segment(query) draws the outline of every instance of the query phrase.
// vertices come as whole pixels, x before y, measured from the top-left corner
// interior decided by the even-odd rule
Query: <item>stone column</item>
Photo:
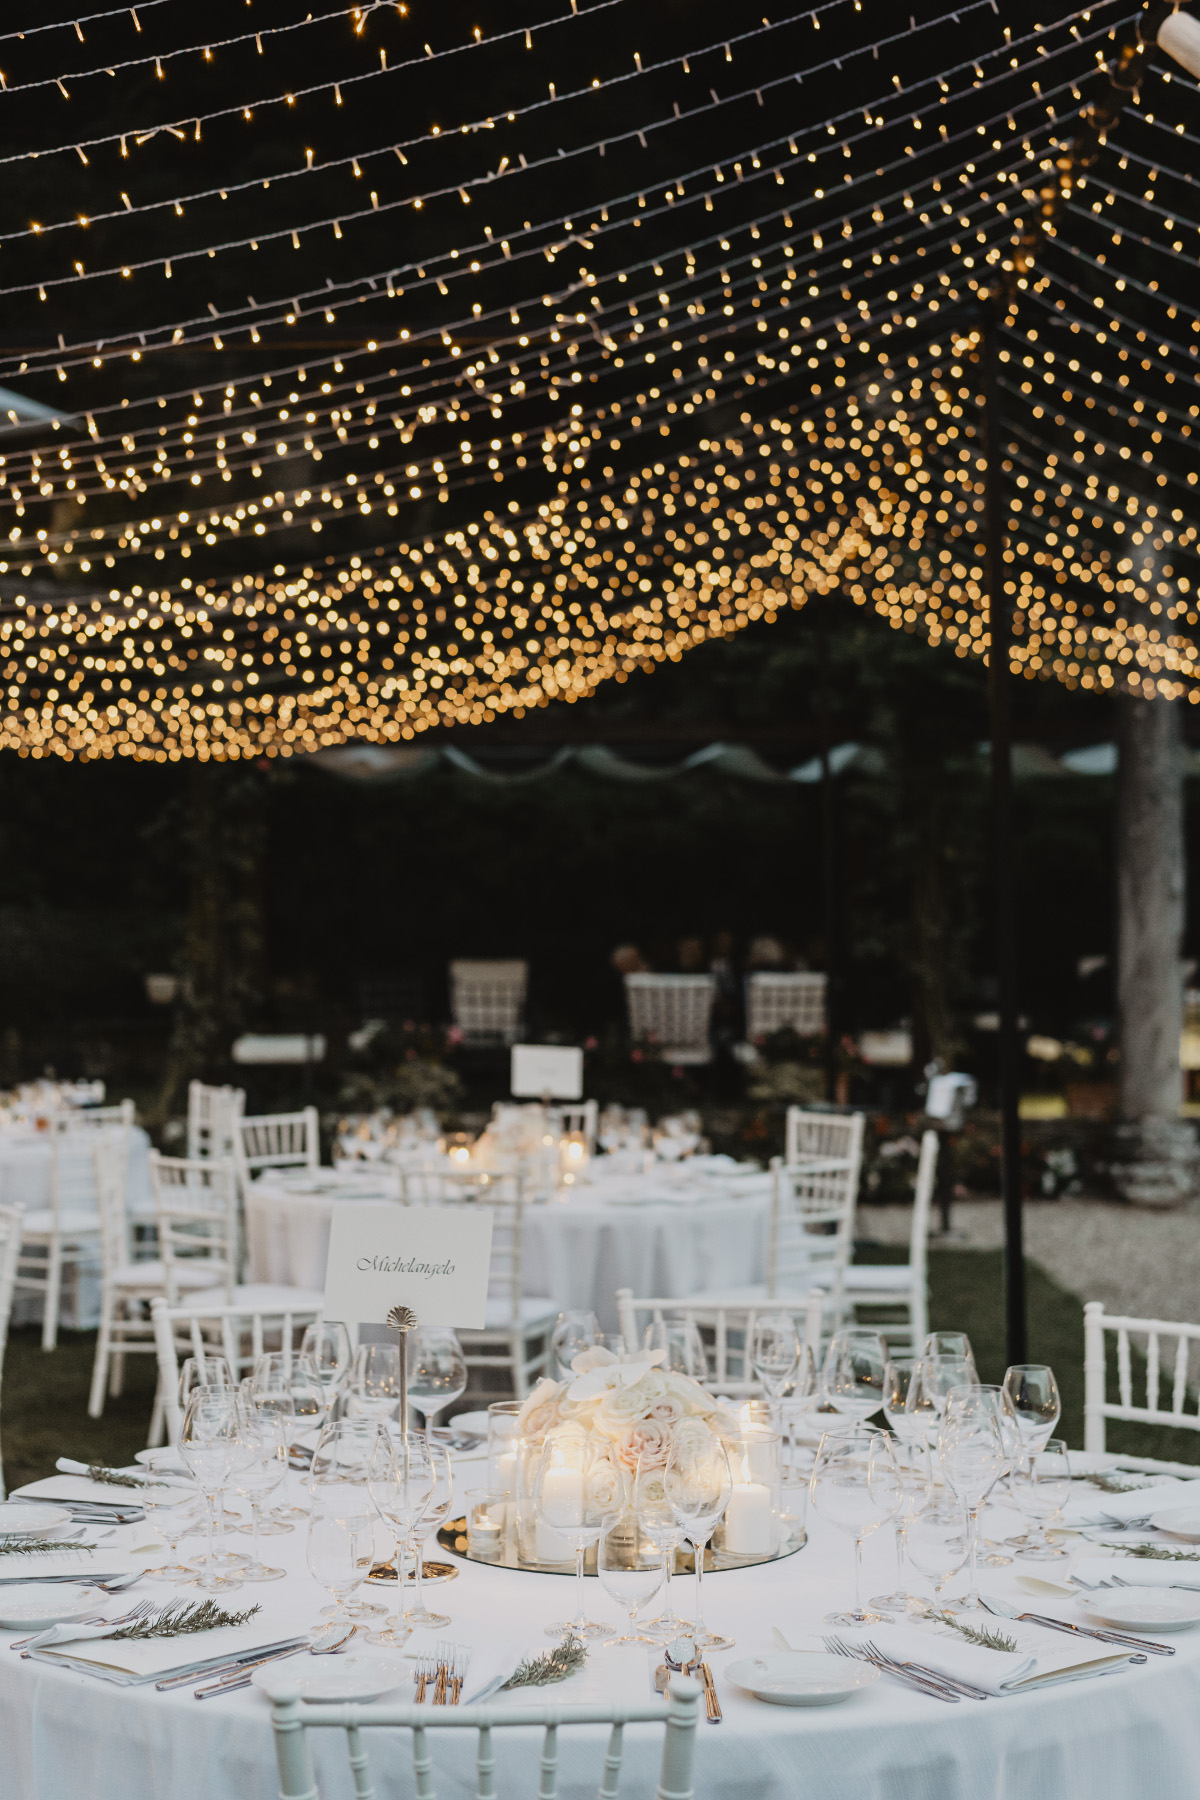
[[[1181,956],[1184,926],[1185,868],[1181,704],[1122,693],[1117,700],[1119,754],[1116,820],[1118,907],[1118,957],[1119,1123],[1113,1177],[1119,1194],[1146,1207],[1179,1204],[1195,1190],[1200,1167],[1193,1128],[1178,1116],[1183,1093],[1179,1056],[1183,1006]]]

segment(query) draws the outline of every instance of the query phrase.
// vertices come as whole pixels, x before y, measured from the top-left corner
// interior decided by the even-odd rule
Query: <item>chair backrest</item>
[[[787,1111],[784,1161],[789,1165],[796,1165],[811,1157],[846,1157],[854,1164],[854,1180],[856,1193],[861,1163],[865,1116],[861,1113],[837,1113],[790,1106]]]
[[[249,1183],[261,1169],[277,1167],[318,1167],[320,1156],[319,1123],[316,1106],[309,1106],[297,1112],[244,1116],[239,1113],[233,1132],[234,1160],[243,1196]]]
[[[492,1038],[508,1043],[516,1042],[522,1028],[528,977],[528,964],[523,959],[500,960],[455,960],[448,965],[452,1021],[469,1038]]]
[[[207,1158],[229,1159],[233,1157],[236,1127],[244,1108],[245,1092],[228,1085],[217,1087],[193,1079],[189,1084],[186,1151],[188,1160],[201,1160]]]
[[[769,1296],[808,1294],[815,1269],[834,1273],[834,1305],[840,1305],[843,1273],[850,1256],[858,1170],[854,1167],[821,1171],[820,1167],[788,1166],[777,1157],[771,1161],[772,1185],[766,1265],[766,1283]]]
[[[98,1214],[95,1150],[102,1137],[97,1126],[79,1127],[76,1116],[69,1111],[55,1116],[51,1122],[50,1133],[51,1166],[50,1171],[50,1191],[51,1209],[56,1230],[65,1212]],[[124,1128],[119,1125],[114,1129],[119,1132]]]
[[[369,1707],[302,1703],[297,1692],[279,1692],[271,1705],[282,1800],[319,1800],[308,1733],[330,1727],[344,1730],[357,1800],[368,1800],[374,1794],[363,1735],[374,1727],[412,1731],[413,1792],[417,1800],[436,1800],[428,1732],[474,1730],[477,1734],[475,1800],[496,1800],[494,1730],[512,1727],[543,1727],[541,1754],[536,1769],[528,1768],[528,1800],[556,1800],[559,1757],[558,1733],[563,1729],[607,1724],[611,1727],[598,1776],[596,1800],[617,1800],[625,1724],[650,1722],[665,1725],[655,1800],[692,1800],[694,1749],[700,1686],[683,1676],[672,1677],[665,1701],[603,1706],[525,1705],[469,1705],[461,1708],[378,1704]],[[447,1784],[457,1796],[465,1793],[459,1767]],[[509,1773],[499,1788],[509,1798],[518,1788]],[[572,1757],[571,1793],[581,1792]],[[384,1739],[390,1768],[397,1748]]]
[[[204,1263],[204,1273],[211,1273],[213,1289],[223,1290],[222,1299],[230,1302],[237,1275],[239,1245],[237,1191],[233,1165],[228,1161],[167,1158],[152,1150],[149,1157],[149,1172],[158,1232],[159,1253],[163,1261],[166,1298],[172,1304],[179,1302],[181,1266],[188,1274],[195,1274],[198,1263]]]
[[[788,1027],[801,1036],[815,1036],[825,1031],[826,974],[814,972],[774,972],[756,971],[747,976],[745,985],[746,1037],[752,1041]]]
[[[521,1172],[495,1173],[465,1171],[458,1175],[442,1172],[439,1181],[426,1187],[423,1203],[447,1206],[487,1206],[493,1215],[488,1290],[489,1299],[500,1301],[507,1315],[505,1321],[490,1328],[500,1330],[520,1324],[523,1277],[525,1181]],[[430,1180],[418,1174],[404,1179],[417,1182]]]
[[[913,1214],[910,1232],[910,1250],[909,1261],[914,1280],[925,1278],[927,1267],[927,1248],[932,1204],[936,1181],[940,1142],[936,1130],[928,1129],[922,1134],[915,1180]]]
[[[17,1265],[22,1238],[23,1214],[19,1208],[0,1206],[0,1387],[2,1383],[3,1366]],[[6,1498],[2,1455],[0,1455],[0,1501]]]
[[[102,1134],[93,1148],[94,1182],[100,1229],[102,1270],[106,1277],[132,1259],[126,1199],[128,1160],[125,1144],[118,1135]]]
[[[255,1360],[266,1351],[280,1351],[288,1358],[298,1352],[305,1329],[323,1316],[323,1309],[311,1306],[254,1308],[223,1304],[199,1294],[185,1305],[172,1305],[161,1295],[150,1301],[160,1387],[169,1444],[177,1444],[182,1417],[179,1395],[179,1351],[202,1360],[209,1355],[224,1355],[236,1380],[252,1371]]]
[[[113,1127],[131,1127],[135,1119],[135,1102],[128,1098],[109,1106],[63,1107],[56,1110],[51,1116],[51,1126],[62,1125],[74,1131],[96,1130]]]
[[[1084,1444],[1087,1451],[1104,1451],[1107,1419],[1171,1426],[1194,1431],[1200,1430],[1200,1414],[1195,1397],[1195,1372],[1191,1365],[1195,1346],[1200,1345],[1200,1325],[1106,1314],[1102,1301],[1085,1303],[1085,1361]],[[1106,1333],[1116,1338],[1117,1401],[1108,1400]],[[1143,1354],[1145,1361],[1145,1403],[1139,1406],[1135,1401],[1133,1354]],[[1159,1401],[1162,1380],[1170,1384],[1169,1405]],[[1173,1353],[1163,1354],[1173,1340]]]
[[[709,1368],[704,1384],[718,1394],[736,1398],[762,1395],[762,1385],[751,1368],[750,1354],[757,1317],[786,1311],[796,1321],[801,1339],[808,1344],[818,1365],[820,1361],[824,1297],[816,1291],[805,1297],[789,1296],[785,1301],[765,1300],[755,1303],[724,1303],[711,1299],[636,1298],[629,1287],[616,1290],[619,1327],[627,1349],[639,1347],[647,1323],[673,1318],[695,1322],[704,1343]]]
[[[578,1133],[584,1138],[588,1156],[596,1154],[598,1115],[598,1104],[594,1099],[577,1102],[558,1102],[555,1108],[562,1133],[569,1136]]]
[[[663,1047],[663,1053],[669,1060],[674,1052],[707,1059],[709,1053],[709,1029],[715,993],[715,977],[711,974],[664,974],[640,972],[625,975],[624,980],[628,1007],[630,1035],[635,1040],[652,1039]]]

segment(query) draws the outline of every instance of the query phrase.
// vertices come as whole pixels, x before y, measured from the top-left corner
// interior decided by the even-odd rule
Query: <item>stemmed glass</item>
[[[655,1318],[648,1323],[643,1333],[642,1348],[646,1350],[660,1350],[665,1353],[658,1363],[658,1368],[683,1374],[703,1383],[707,1376],[707,1360],[703,1340],[694,1320],[686,1318]]]
[[[408,1400],[422,1415],[426,1432],[439,1412],[462,1396],[467,1386],[467,1369],[460,1342],[453,1330],[424,1328],[408,1333]],[[407,1428],[407,1421],[400,1421],[402,1428]]]
[[[968,1553],[969,1526],[963,1507],[943,1489],[932,1489],[929,1499],[910,1522],[906,1535],[906,1549],[909,1561],[917,1571],[931,1582],[934,1592],[934,1603],[939,1609],[949,1610],[941,1592],[945,1582],[962,1568]]]
[[[834,1332],[827,1350],[822,1373],[822,1385],[826,1401],[837,1411],[861,1423],[883,1405],[884,1369],[888,1359],[886,1344],[880,1332],[862,1328],[849,1328]]]
[[[345,1324],[337,1321],[324,1321],[311,1323],[305,1330],[301,1345],[301,1353],[310,1358],[325,1391],[327,1416],[331,1415],[344,1382],[348,1378],[353,1352],[349,1333]]]
[[[573,1545],[576,1559],[576,1617],[545,1627],[549,1636],[575,1635],[584,1639],[611,1636],[612,1627],[587,1619],[584,1583],[584,1562],[587,1546],[597,1543],[619,1515],[624,1503],[624,1480],[611,1445],[568,1426],[552,1430],[546,1437],[534,1481],[534,1505],[540,1523]]]
[[[977,1379],[972,1346],[967,1333],[952,1331],[929,1332],[924,1341],[921,1354],[925,1357],[950,1357],[961,1358],[971,1363],[970,1381]]]
[[[557,1380],[570,1379],[573,1373],[572,1364],[575,1356],[601,1341],[600,1327],[594,1312],[583,1309],[567,1309],[559,1313],[550,1338],[551,1359]]]
[[[307,1482],[312,1508],[329,1510],[340,1506],[347,1515],[357,1512],[357,1495],[367,1494],[372,1460],[379,1428],[373,1420],[353,1417],[326,1425],[318,1438]],[[384,1614],[386,1607],[357,1597],[345,1609],[356,1621]]]
[[[369,1633],[368,1642],[394,1648],[402,1648],[413,1628],[405,1611],[405,1552],[414,1523],[434,1490],[434,1469],[426,1436],[411,1432],[390,1434],[377,1428],[369,1461],[368,1486],[371,1500],[379,1514],[392,1529],[395,1546],[395,1566],[397,1585],[397,1614],[382,1627]]]
[[[974,1391],[989,1397],[994,1409],[1005,1455],[1005,1461],[998,1480],[1011,1477],[1021,1458],[1022,1446],[1019,1425],[1007,1389],[995,1384],[976,1384]],[[984,1540],[991,1553],[981,1558],[987,1565],[996,1567],[1010,1565],[1013,1559],[991,1540]]]
[[[628,1614],[629,1630],[620,1636],[609,1638],[607,1643],[616,1646],[654,1644],[661,1641],[660,1637],[637,1632],[637,1615],[658,1593],[666,1578],[662,1557],[651,1547],[640,1543],[640,1521],[635,1513],[627,1512],[600,1540],[597,1552],[597,1571],[602,1587]]]
[[[261,1556],[260,1533],[263,1502],[278,1488],[286,1473],[288,1450],[285,1419],[243,1403],[240,1432],[252,1453],[232,1472],[235,1491],[251,1505],[252,1525],[240,1527],[253,1533],[253,1558],[239,1569],[239,1578],[244,1581],[263,1581],[283,1579],[285,1570],[264,1564]]]
[[[676,1429],[664,1473],[664,1491],[693,1551],[696,1586],[696,1643],[699,1648],[714,1650],[731,1647],[734,1640],[708,1632],[704,1619],[703,1572],[705,1549],[728,1504],[732,1490],[732,1477],[727,1453],[721,1440],[705,1428],[684,1432]]]
[[[1005,1466],[1006,1456],[993,1397],[974,1388],[960,1387],[949,1393],[938,1435],[938,1457],[947,1483],[964,1507],[969,1520],[969,1589],[961,1604],[968,1610],[977,1610],[980,1605],[977,1584],[979,1516],[984,1500]]]
[[[676,1548],[684,1540],[684,1530],[666,1493],[663,1464],[657,1459],[650,1461],[643,1457],[639,1459],[634,1479],[633,1505],[638,1524],[645,1537],[660,1550],[664,1598],[662,1613],[646,1628],[658,1641],[667,1641],[693,1629],[691,1623],[676,1616],[672,1610],[671,1587]]]
[[[258,1411],[274,1413],[285,1420],[285,1428],[298,1443],[302,1443],[302,1434],[319,1430],[326,1416],[327,1406],[325,1390],[315,1363],[302,1353],[271,1352],[260,1356],[256,1361],[251,1379],[251,1393]],[[273,1520],[285,1522],[305,1518],[305,1508],[294,1505],[283,1505],[275,1509]]]
[[[355,1416],[379,1422],[396,1418],[400,1399],[399,1349],[395,1343],[360,1343],[354,1354],[349,1382],[350,1408]]]
[[[821,1441],[810,1481],[810,1494],[813,1505],[839,1529],[852,1536],[855,1544],[855,1601],[853,1610],[826,1615],[826,1622],[843,1626],[880,1623],[880,1615],[864,1610],[861,1593],[863,1541],[896,1513],[900,1505],[900,1489],[891,1437],[877,1429],[861,1428],[826,1434]]]
[[[897,1569],[899,1585],[893,1593],[870,1599],[869,1606],[887,1611],[904,1611],[913,1603],[914,1598],[904,1587],[904,1563],[906,1539],[913,1520],[927,1504],[931,1495],[933,1482],[929,1448],[923,1438],[897,1439],[893,1445],[899,1496],[899,1504],[893,1516]]]
[[[920,1428],[907,1406],[908,1398],[917,1364],[916,1358],[891,1356],[885,1366],[882,1410],[887,1425],[897,1437],[908,1440],[918,1434]]]
[[[798,1369],[803,1347],[792,1316],[784,1312],[763,1314],[755,1319],[750,1350],[751,1367],[770,1403],[772,1429],[783,1439],[782,1400]]]
[[[370,1573],[373,1562],[373,1518],[366,1488],[349,1487],[321,1492],[309,1518],[305,1555],[311,1575],[329,1591],[335,1605],[322,1610],[322,1616],[334,1627],[347,1627],[357,1622],[347,1602]],[[329,1628],[322,1622],[321,1631]]]
[[[179,1370],[179,1398],[181,1407],[185,1408],[193,1390],[199,1387],[233,1388],[236,1384],[230,1366],[223,1354],[207,1352],[185,1358]]]
[[[242,1583],[218,1568],[214,1554],[215,1515],[224,1484],[240,1458],[238,1439],[239,1420],[236,1389],[195,1388],[188,1402],[180,1432],[179,1453],[203,1494],[206,1510],[206,1554],[202,1570],[190,1583],[211,1594],[235,1591]]]
[[[1068,1496],[1071,1478],[1067,1447],[1063,1439],[1049,1438],[1038,1448],[1029,1449],[1014,1469],[1011,1484],[1013,1496],[1020,1510],[1034,1520],[1034,1532],[1019,1553],[1024,1558],[1044,1560],[1056,1559],[1068,1555],[1067,1550],[1050,1543],[1047,1536],[1047,1525],[1059,1512]]]
[[[201,1498],[199,1487],[178,1468],[179,1452],[172,1448],[153,1450],[147,1454],[146,1465],[149,1477],[141,1497],[148,1521],[163,1540],[171,1557],[179,1559],[179,1542],[194,1527]],[[145,1579],[191,1583],[197,1570],[190,1565],[176,1560],[146,1571]]]
[[[1053,1433],[1061,1415],[1061,1400],[1053,1370],[1047,1365],[1012,1365],[1006,1372],[1003,1385],[1017,1422],[1023,1455],[1028,1456],[1040,1449]],[[1037,1536],[1028,1531],[1004,1540],[1007,1548],[1023,1550],[1038,1542]],[[1009,1484],[1015,1491],[1015,1478]]]
[[[430,1612],[423,1603],[424,1542],[440,1528],[450,1514],[453,1502],[453,1482],[451,1461],[446,1446],[430,1439],[426,1436],[433,1478],[431,1491],[410,1528],[410,1541],[414,1559],[414,1604],[407,1615],[409,1626],[440,1629],[451,1623],[449,1615]]]

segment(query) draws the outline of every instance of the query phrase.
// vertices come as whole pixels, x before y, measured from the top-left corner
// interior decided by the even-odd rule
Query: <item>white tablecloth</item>
[[[737,1651],[710,1657],[726,1719],[698,1726],[696,1785],[701,1800],[1195,1800],[1200,1784],[1200,1629],[1172,1637],[1178,1654],[1064,1686],[954,1706],[920,1696],[884,1677],[844,1705],[800,1711],[762,1704],[726,1685],[722,1668],[738,1656],[774,1649],[772,1626],[819,1625],[826,1610],[850,1599],[852,1542],[810,1518],[811,1542],[800,1554],[775,1564],[717,1574],[705,1581],[708,1621],[737,1636]],[[200,1703],[189,1690],[117,1689],[90,1677],[23,1661],[8,1650],[9,1632],[0,1643],[0,1736],[5,1800],[232,1800],[273,1800],[278,1788],[267,1702],[254,1690]],[[429,1590],[427,1600],[451,1614],[450,1640],[480,1646],[527,1631],[529,1646],[572,1599],[565,1578],[462,1564],[458,1579]],[[233,1604],[262,1603],[263,1642],[272,1638],[272,1619],[292,1625],[306,1595],[314,1621],[325,1596],[303,1569],[304,1537],[301,1532],[263,1541],[268,1560],[292,1570],[289,1582],[243,1587]],[[590,1701],[607,1693],[651,1695],[645,1651],[596,1648],[578,1681],[524,1697],[528,1703]],[[590,1800],[598,1786],[604,1731],[560,1733],[560,1793],[564,1800]],[[531,1800],[541,1733],[497,1733],[498,1789],[503,1800]],[[408,1738],[366,1732],[378,1800],[397,1800],[413,1792]],[[435,1786],[442,1797],[473,1793],[474,1732],[434,1735]],[[632,1797],[653,1793],[660,1743],[657,1727],[628,1729],[622,1792]],[[323,1733],[316,1765],[323,1800],[352,1794],[342,1733]],[[866,1593],[890,1590],[896,1577],[889,1533],[866,1543]],[[1012,1569],[984,1570],[984,1591],[1019,1598]],[[997,1508],[984,1517],[990,1535],[1006,1535],[1021,1522],[1013,1510]],[[596,1581],[588,1581],[592,1615],[617,1621],[617,1612]],[[681,1578],[674,1597],[681,1612],[692,1606],[692,1582]],[[409,1649],[432,1650],[434,1633],[417,1633]],[[479,1466],[467,1464],[458,1476],[468,1486]],[[162,1586],[151,1597],[169,1598],[182,1590]],[[1064,1638],[1047,1633],[1048,1647],[1060,1651]]]
[[[704,1290],[748,1284],[762,1279],[770,1180],[766,1174],[734,1174],[719,1164],[674,1165],[645,1174],[605,1176],[600,1158],[588,1182],[525,1210],[524,1287],[526,1294],[550,1297],[557,1307],[592,1309],[606,1331],[617,1331],[614,1293],[626,1285],[637,1294],[680,1298]],[[308,1192],[309,1181],[289,1179],[286,1170],[259,1179],[247,1197],[246,1218],[250,1281],[323,1288],[331,1215],[341,1198],[380,1196],[387,1173],[344,1177],[334,1191]],[[336,1172],[321,1171],[321,1179],[333,1190]]]

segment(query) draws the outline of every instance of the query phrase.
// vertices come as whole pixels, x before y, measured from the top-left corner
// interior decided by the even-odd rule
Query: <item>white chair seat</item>
[[[164,1263],[159,1259],[149,1259],[118,1266],[109,1271],[106,1281],[113,1286],[131,1291],[166,1292],[166,1273]],[[193,1270],[188,1270],[185,1264],[176,1261],[173,1267],[173,1277],[178,1287],[190,1290],[204,1290],[218,1285],[220,1279],[214,1282],[214,1265],[207,1261]]]
[[[63,1209],[59,1215],[59,1234],[63,1240],[98,1236],[100,1229],[100,1220],[97,1213],[85,1210]],[[49,1208],[30,1209],[23,1213],[22,1228],[22,1241],[53,1237],[55,1221],[53,1210]]]
[[[844,1272],[843,1284],[846,1292],[906,1292],[914,1279],[909,1265],[884,1264],[880,1265],[848,1265]],[[813,1285],[827,1287],[831,1283],[832,1275],[830,1271],[813,1271]]]
[[[489,1296],[486,1305],[484,1331],[496,1332],[511,1329],[516,1322],[527,1331],[544,1324],[547,1330],[552,1329],[557,1319],[559,1309],[551,1299],[537,1296],[522,1296],[519,1305],[519,1320],[514,1322],[511,1301],[505,1296]]]

